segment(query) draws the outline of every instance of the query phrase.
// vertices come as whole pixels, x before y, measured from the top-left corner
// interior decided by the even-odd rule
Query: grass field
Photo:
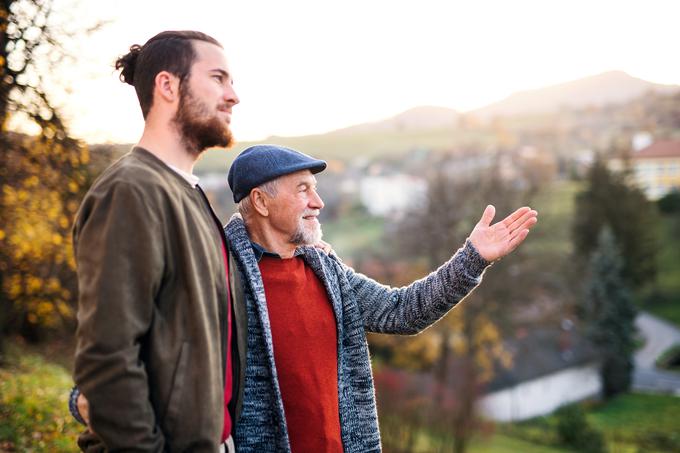
[[[69,389],[73,385],[70,375],[63,366],[47,361],[43,357],[23,349],[12,348],[9,352],[9,364],[0,370],[0,452],[52,452],[56,453],[77,451],[76,438],[81,428],[72,418],[68,412],[67,402]]]
[[[658,257],[658,273],[656,285],[640,295],[639,299],[644,309],[675,324],[680,327],[680,216],[662,216],[661,221],[661,245]]]
[[[519,452],[526,453],[554,453],[571,452],[572,450],[551,446],[535,444],[516,438],[501,434],[496,434],[488,439],[484,439],[474,440],[470,446],[469,453],[515,453]]]
[[[594,427],[603,431],[611,444],[635,444],[643,451],[675,451],[680,451],[680,397],[644,394],[627,394],[619,396],[608,403],[595,408],[588,416]]]
[[[67,393],[72,383],[70,373],[63,367],[24,347],[15,347],[10,352],[10,365],[0,369],[0,452],[75,452],[75,440],[81,429],[67,412]],[[604,433],[611,451],[636,453],[642,451],[653,453],[680,451],[680,431],[677,427],[680,419],[680,397],[639,394],[626,394],[618,397],[607,403],[586,407],[587,417],[591,425]],[[555,445],[554,427],[556,423],[553,415],[517,425],[500,425],[493,435],[475,438],[470,445],[469,453],[555,453],[571,451]],[[427,435],[420,435],[414,451],[421,452],[432,451],[432,442]],[[540,438],[548,440],[542,444],[535,440]]]
[[[647,452],[651,453],[674,452],[680,451],[680,431],[677,427],[680,416],[680,398],[668,395],[657,395],[632,393],[621,395],[608,402],[584,406],[588,423],[595,429],[603,433],[610,451],[625,453]],[[557,418],[552,415],[513,425],[506,425],[502,430],[507,435],[528,439],[536,439],[550,445],[554,444],[557,438],[556,434]]]

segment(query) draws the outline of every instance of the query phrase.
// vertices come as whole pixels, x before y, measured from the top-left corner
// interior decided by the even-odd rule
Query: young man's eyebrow
[[[216,72],[222,75],[227,78],[230,78],[230,75],[226,70],[218,68],[214,68],[216,69],[212,69],[211,72]]]

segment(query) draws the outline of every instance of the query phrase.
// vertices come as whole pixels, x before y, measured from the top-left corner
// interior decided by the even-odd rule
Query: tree
[[[451,403],[432,411],[430,424],[454,434],[453,450],[457,453],[466,452],[470,438],[479,425],[475,410],[475,404],[484,387],[493,377],[497,369],[510,367],[513,356],[504,348],[502,338],[509,325],[511,300],[527,298],[526,286],[520,282],[529,276],[517,267],[518,260],[515,256],[510,265],[505,262],[496,263],[487,273],[488,278],[469,298],[431,328],[412,340],[396,340],[398,355],[411,354],[412,358],[402,359],[403,362],[417,362],[431,356],[432,338],[438,346],[431,368],[437,383],[433,389],[433,400],[443,404],[446,400]],[[451,256],[473,228],[486,204],[490,203],[496,206],[499,218],[503,218],[503,213],[510,213],[526,195],[528,187],[520,188],[515,182],[501,178],[499,165],[493,165],[481,174],[472,176],[446,173],[447,162],[432,166],[437,169],[429,178],[425,199],[405,215],[395,231],[395,237],[399,250],[411,256],[427,259],[429,269],[434,269]],[[522,255],[518,249],[513,255]],[[418,347],[410,348],[411,343]]]
[[[47,81],[48,76],[68,54],[63,43],[74,37],[74,32],[68,31],[65,24],[54,20],[52,0],[1,0],[0,5],[0,149],[3,165],[0,171],[0,207],[2,214],[0,221],[0,363],[2,359],[2,340],[6,335],[19,333],[29,340],[40,340],[48,329],[73,325],[73,308],[77,289],[74,274],[74,265],[70,242],[70,228],[81,197],[91,181],[88,147],[70,136],[68,130],[48,92],[64,88]],[[29,136],[9,131],[10,119],[21,116],[38,128],[38,136]]]
[[[632,300],[631,292],[625,282],[623,271],[623,262],[613,235],[609,228],[604,228],[598,236],[597,249],[593,252],[590,262],[587,288],[585,313],[588,324],[588,335],[601,353],[602,363],[601,373],[603,381],[603,394],[607,398],[626,391],[630,386],[633,367],[632,357],[634,350],[634,323],[636,312]]]
[[[654,280],[656,275],[657,233],[658,215],[653,204],[646,199],[642,191],[628,182],[630,177],[627,172],[615,173],[609,171],[602,160],[596,160],[587,174],[585,190],[577,195],[573,228],[574,247],[577,259],[585,266],[592,252],[597,248],[599,235],[603,228],[609,227],[620,250],[623,262],[623,277],[632,284],[632,288],[637,289]]]

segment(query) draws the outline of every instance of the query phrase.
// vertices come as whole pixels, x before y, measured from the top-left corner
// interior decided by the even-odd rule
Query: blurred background
[[[539,223],[520,250],[489,268],[482,287],[436,325],[416,337],[369,335],[385,452],[680,452],[680,148],[680,65],[677,60],[679,3],[667,1],[475,1],[367,2],[181,1],[4,0],[0,10],[0,451],[74,451],[78,427],[68,414],[66,402],[71,380],[77,294],[70,228],[82,196],[101,170],[132,148],[144,124],[133,89],[119,82],[112,66],[115,58],[164,29],[199,29],[224,43],[241,103],[234,108],[233,130],[239,142],[232,150],[208,150],[194,169],[224,223],[235,210],[225,179],[229,163],[240,150],[255,143],[279,143],[328,160],[328,169],[319,176],[324,236],[348,265],[388,285],[403,286],[437,268],[460,247],[487,204],[495,204],[499,220],[523,204],[539,210]]]

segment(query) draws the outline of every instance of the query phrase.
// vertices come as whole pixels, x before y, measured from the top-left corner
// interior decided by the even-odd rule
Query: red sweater
[[[232,430],[232,422],[228,407],[232,397],[233,384],[232,369],[232,357],[231,350],[232,336],[231,297],[229,285],[229,263],[227,251],[223,244],[222,249],[226,272],[227,284],[227,299],[226,303],[227,307],[227,336],[225,372],[224,407],[224,419],[223,430],[220,442],[224,442],[229,436]]]
[[[339,417],[338,396],[337,332],[334,314],[323,284],[301,258],[281,259],[264,255],[259,263],[264,285],[274,347],[274,355],[282,396],[292,453],[321,452],[343,452]]]

